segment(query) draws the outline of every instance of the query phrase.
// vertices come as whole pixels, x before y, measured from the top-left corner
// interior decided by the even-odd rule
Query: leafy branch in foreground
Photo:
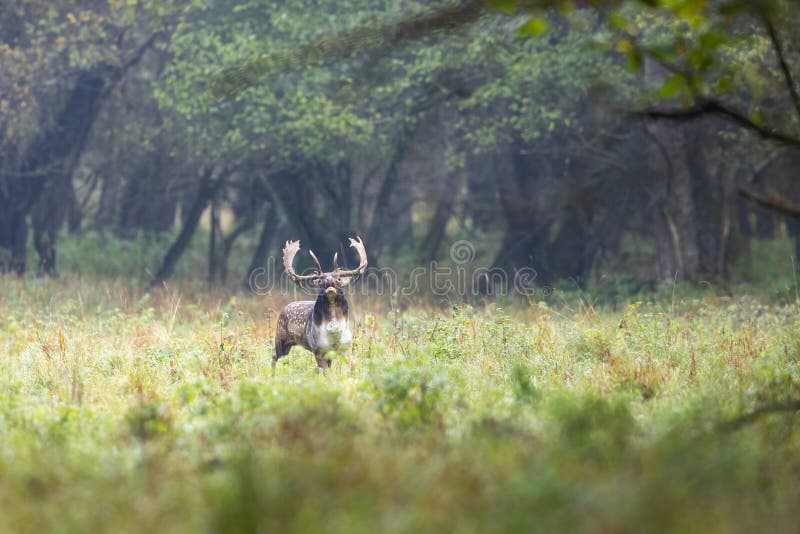
[[[213,95],[218,98],[229,98],[257,82],[268,73],[289,71],[304,66],[318,66],[326,62],[351,58],[361,53],[387,50],[422,40],[427,37],[443,32],[455,31],[474,22],[487,13],[500,11],[511,14],[519,12],[529,13],[530,18],[519,30],[522,35],[538,35],[547,29],[547,21],[538,14],[553,7],[565,11],[574,7],[585,7],[599,9],[604,6],[615,6],[621,3],[616,0],[592,0],[577,2],[566,2],[554,0],[465,0],[457,3],[444,3],[427,11],[392,21],[357,27],[349,31],[322,36],[306,43],[276,51],[269,51],[254,59],[223,69],[216,77],[212,86]],[[658,3],[649,0],[640,0],[641,4],[653,7]]]
[[[270,72],[290,70],[299,66],[317,66],[328,61],[347,59],[365,51],[385,50],[418,40],[436,32],[456,29],[477,20],[484,12],[488,4],[483,0],[468,0],[468,1],[401,20],[372,27],[368,26],[359,27],[344,33],[319,37],[299,46],[286,48],[274,53],[269,53],[245,63],[224,69],[216,79],[212,87],[213,94],[218,97],[229,97],[254,84],[264,75]]]
[[[800,137],[773,129],[755,122],[730,106],[715,100],[703,100],[694,106],[684,109],[672,109],[668,110],[656,109],[646,109],[630,112],[631,116],[643,118],[681,120],[690,120],[705,116],[714,115],[719,116],[755,133],[764,139],[774,141],[792,147],[800,147]]]

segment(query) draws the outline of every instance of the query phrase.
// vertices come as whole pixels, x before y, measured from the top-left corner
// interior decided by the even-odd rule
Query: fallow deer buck
[[[295,283],[308,282],[319,290],[316,300],[293,302],[285,306],[278,317],[275,339],[275,350],[272,362],[272,370],[273,376],[277,361],[288,353],[291,347],[297,345],[304,347],[313,353],[320,368],[326,373],[332,362],[327,357],[327,353],[349,347],[352,341],[352,334],[349,326],[348,305],[343,290],[355,277],[363,273],[367,267],[367,257],[362,238],[354,239],[350,238],[350,246],[356,250],[360,259],[359,267],[351,270],[340,269],[338,265],[338,253],[334,255],[333,261],[334,271],[324,272],[319,261],[312,251],[309,252],[317,267],[316,273],[308,275],[297,275],[292,265],[300,246],[299,241],[287,241],[283,250],[283,264],[288,275]]]

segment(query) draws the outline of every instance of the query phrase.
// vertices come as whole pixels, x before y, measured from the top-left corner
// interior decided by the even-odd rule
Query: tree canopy
[[[248,272],[262,263],[287,230],[317,249],[339,250],[345,236],[358,233],[370,242],[378,264],[409,265],[442,257],[447,239],[466,237],[483,244],[477,262],[506,269],[533,268],[542,281],[565,279],[585,283],[605,268],[656,281],[724,276],[743,249],[736,241],[761,232],[795,234],[799,200],[789,173],[796,154],[800,113],[797,79],[797,3],[789,0],[741,1],[568,2],[496,0],[433,3],[403,0],[345,3],[322,0],[179,2],[25,2],[3,5],[0,91],[3,245],[10,252],[7,269],[23,272],[30,226],[41,272],[56,272],[55,243],[64,224],[78,234],[101,228],[129,238],[139,232],[176,232],[161,261],[151,269],[154,284],[169,278],[202,226],[210,232],[209,278],[226,277],[230,255],[237,247],[250,257]],[[640,238],[651,244],[650,268],[632,267],[625,248]]]

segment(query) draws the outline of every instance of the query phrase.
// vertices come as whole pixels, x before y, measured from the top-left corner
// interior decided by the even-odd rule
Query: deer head
[[[308,250],[317,267],[316,272],[308,275],[298,275],[294,270],[293,265],[294,259],[300,247],[299,241],[287,241],[283,250],[283,261],[285,269],[289,277],[298,284],[309,281],[311,285],[320,289],[324,292],[335,291],[347,286],[356,277],[364,273],[368,264],[367,256],[363,242],[359,236],[355,239],[350,238],[350,246],[357,251],[360,261],[359,265],[354,269],[343,269],[338,266],[338,253],[334,254],[333,260],[334,270],[329,272],[325,272],[313,251]]]

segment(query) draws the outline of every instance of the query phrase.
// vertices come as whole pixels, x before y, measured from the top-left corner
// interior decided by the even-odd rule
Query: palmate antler
[[[312,252],[311,254],[319,268],[318,272],[310,275],[298,275],[292,266],[295,256],[299,250],[300,246],[300,241],[287,241],[283,250],[283,261],[285,269],[288,275],[293,281],[298,282],[316,279],[322,275],[322,270],[316,257]]]
[[[292,265],[295,257],[300,248],[300,241],[287,241],[283,250],[283,260],[285,269],[289,277],[295,282],[299,282],[317,279],[329,274],[339,279],[356,276],[361,274],[366,270],[368,263],[365,248],[362,240],[359,236],[357,239],[350,239],[350,246],[356,249],[359,255],[360,263],[358,267],[351,270],[339,269],[338,264],[338,253],[334,255],[334,270],[329,273],[324,272],[318,259],[314,253],[308,250],[317,267],[317,272],[309,275],[298,275],[294,270]]]
[[[350,238],[350,246],[357,251],[361,262],[357,268],[350,270],[343,270],[338,268],[338,253],[334,257],[334,270],[331,274],[338,277],[353,277],[361,274],[366,270],[368,263],[367,256],[363,242],[359,236],[357,239]]]

